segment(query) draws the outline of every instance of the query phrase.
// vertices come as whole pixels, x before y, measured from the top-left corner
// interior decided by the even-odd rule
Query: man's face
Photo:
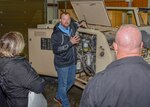
[[[68,15],[63,14],[60,20],[61,23],[64,27],[68,27],[70,25],[70,21],[71,21],[70,15],[66,14]]]

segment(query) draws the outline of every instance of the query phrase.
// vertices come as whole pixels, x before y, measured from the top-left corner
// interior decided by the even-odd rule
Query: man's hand
[[[80,40],[80,37],[76,35],[76,36],[71,37],[71,39],[70,40],[73,45],[76,44],[78,44]]]

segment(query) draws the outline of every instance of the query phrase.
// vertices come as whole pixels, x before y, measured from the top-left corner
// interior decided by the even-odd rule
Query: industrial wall
[[[128,3],[124,1],[126,0],[105,0],[106,6],[124,6],[122,7],[127,6],[128,6]],[[132,6],[135,7],[148,7],[148,0],[133,0]]]
[[[47,0],[47,7],[48,5],[47,10],[47,23],[50,23],[51,20],[58,18],[59,15],[62,10],[66,8],[68,12],[69,11],[71,14],[71,16],[72,14],[74,18],[74,13],[72,9],[72,7],[70,3],[70,0]],[[112,7],[116,6],[120,6],[127,7],[128,6],[128,2],[125,2],[128,0],[104,0],[107,7],[108,6],[112,6]],[[147,0],[133,0],[132,6],[135,7],[146,7],[150,6],[150,0],[149,1]]]
[[[5,33],[11,31],[17,31],[21,32],[24,36],[26,42],[25,55],[28,55],[28,35],[27,37],[28,32],[28,28],[35,27],[36,27],[38,23],[44,23],[44,14],[45,14],[44,10],[44,6],[45,0],[0,0],[0,36],[1,36]]]

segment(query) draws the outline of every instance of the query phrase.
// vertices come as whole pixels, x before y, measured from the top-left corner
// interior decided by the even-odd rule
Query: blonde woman
[[[21,33],[17,32],[8,32],[10,33],[6,33],[0,40],[0,85],[3,91],[6,95],[7,99],[7,103],[9,107],[27,107],[28,105],[28,95],[29,91],[32,91],[37,93],[41,93],[44,89],[45,85],[45,80],[40,77],[39,76],[31,66],[27,60],[23,57],[19,56],[22,52],[25,46],[24,39]]]

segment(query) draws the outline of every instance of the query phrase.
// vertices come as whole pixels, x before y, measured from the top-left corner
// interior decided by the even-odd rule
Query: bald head
[[[129,56],[140,56],[141,49],[143,44],[142,43],[142,37],[141,33],[138,28],[134,25],[124,25],[120,27],[116,34],[115,42],[114,44],[114,48],[117,53],[117,57],[118,59],[121,58]]]

